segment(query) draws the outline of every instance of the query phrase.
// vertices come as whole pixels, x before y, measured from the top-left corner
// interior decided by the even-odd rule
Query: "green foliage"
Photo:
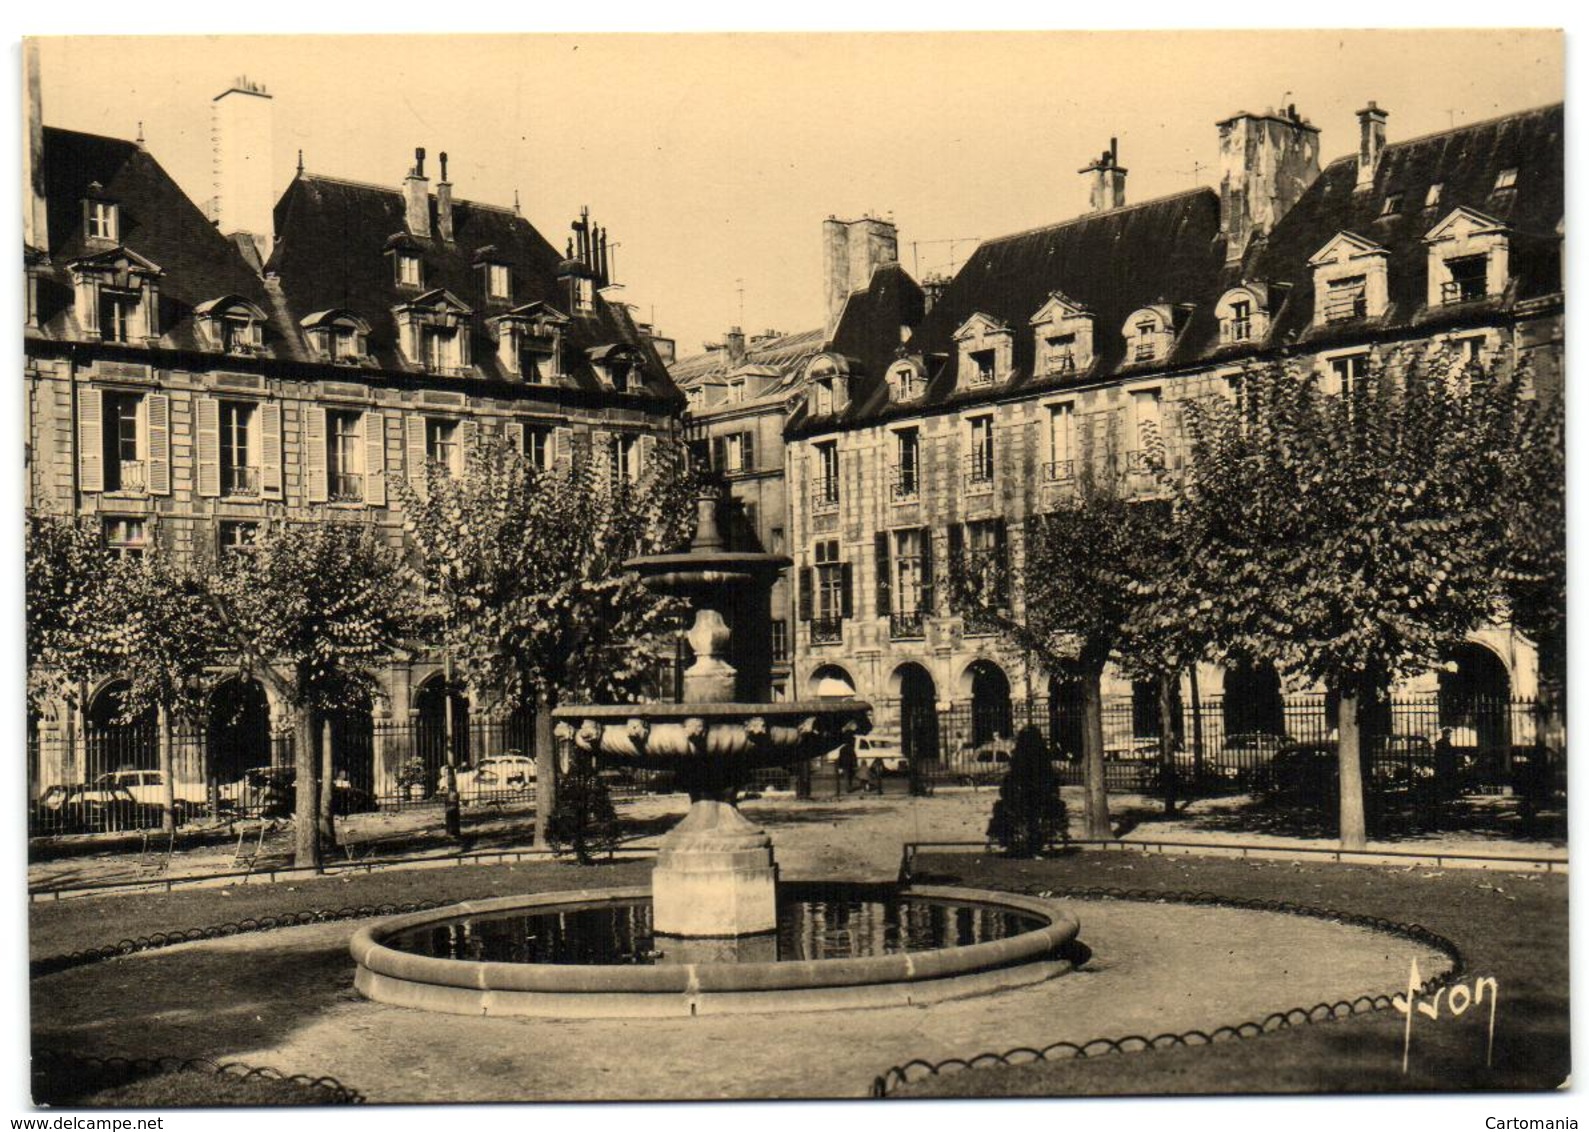
[[[581,864],[591,864],[597,853],[607,851],[618,843],[619,826],[617,814],[606,783],[598,774],[593,758],[576,751],[568,772],[559,784],[556,799],[547,828],[547,837],[558,853],[572,852]]]
[[[1519,424],[1517,442],[1503,454],[1507,458],[1505,484],[1498,503],[1505,532],[1498,543],[1496,568],[1513,624],[1539,644],[1541,652],[1541,680],[1558,696],[1564,682],[1566,622],[1566,506],[1565,409],[1563,397],[1552,396],[1529,405]]]
[[[538,468],[494,436],[481,433],[467,452],[464,472],[456,477],[433,465],[420,492],[405,484],[398,487],[417,561],[417,582],[424,595],[429,635],[446,639],[461,676],[475,689],[515,703],[572,696],[593,702],[625,701],[636,697],[652,667],[651,653],[638,644],[670,630],[679,604],[653,595],[621,567],[628,557],[674,549],[689,535],[694,487],[683,446],[659,440],[638,484],[608,475],[604,462],[582,457],[555,471]]]
[[[1018,734],[1008,770],[1001,784],[987,830],[987,838],[1013,856],[1033,857],[1055,842],[1068,841],[1068,814],[1060,793],[1060,784],[1041,733],[1035,727],[1026,727]]]
[[[276,525],[262,536],[252,553],[227,556],[211,579],[211,603],[248,665],[294,706],[320,713],[367,706],[378,691],[376,670],[388,660],[401,638],[412,605],[398,555],[370,528],[356,523],[324,522]]]
[[[95,675],[98,661],[91,651],[98,596],[113,560],[105,550],[100,530],[91,520],[32,512],[27,516],[25,535],[26,634],[27,692],[30,704],[37,706],[54,694],[69,693],[74,682]]]

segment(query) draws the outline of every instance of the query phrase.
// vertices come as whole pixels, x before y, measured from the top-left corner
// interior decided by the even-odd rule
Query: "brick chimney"
[[[454,239],[452,192],[452,186],[447,177],[448,154],[444,151],[439,154],[440,179],[437,184],[436,191],[437,204],[436,213],[437,234],[442,240],[450,242]]]
[[[273,243],[275,199],[278,187],[273,176],[273,100],[261,84],[240,76],[230,87],[212,100],[212,171],[216,192],[211,204],[211,218],[221,233],[230,238],[245,234],[252,239],[262,264],[269,256]]]
[[[405,222],[408,233],[418,237],[429,237],[431,233],[428,182],[424,174],[425,149],[421,147],[415,149],[415,164],[404,181]]]
[[[1356,183],[1356,189],[1363,190],[1372,188],[1386,141],[1386,121],[1389,113],[1378,108],[1376,103],[1371,100],[1364,109],[1357,111],[1360,127],[1360,136]]]
[[[747,357],[746,346],[746,337],[740,326],[734,326],[729,329],[725,335],[724,345],[727,356],[727,363],[730,369],[743,365]]]
[[[1102,153],[1099,158],[1078,172],[1090,176],[1089,207],[1091,212],[1100,212],[1125,206],[1125,181],[1128,170],[1118,166],[1118,146],[1116,138],[1110,138],[1110,148]]]
[[[1260,115],[1241,111],[1218,124],[1220,148],[1220,185],[1221,231],[1226,240],[1226,263],[1240,263],[1253,238],[1272,231],[1276,223],[1293,207],[1319,174],[1319,130],[1297,114],[1294,104],[1277,113],[1271,109]]]
[[[830,216],[823,224],[824,283],[827,317],[824,334],[831,340],[849,295],[868,286],[877,267],[897,262],[897,228],[891,221],[870,217],[847,221]]]

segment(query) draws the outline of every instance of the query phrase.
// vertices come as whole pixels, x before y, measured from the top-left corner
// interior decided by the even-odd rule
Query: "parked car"
[[[1273,761],[1278,752],[1294,742],[1289,736],[1263,732],[1235,733],[1227,737],[1218,750],[1206,752],[1202,763],[1204,776],[1234,780],[1250,779]],[[1193,764],[1189,754],[1184,761],[1190,769]]]
[[[1335,742],[1291,743],[1279,749],[1258,779],[1258,791],[1270,801],[1293,805],[1328,808],[1336,803],[1338,792],[1338,752]]]
[[[163,808],[140,803],[126,787],[115,784],[53,784],[33,803],[30,825],[42,832],[68,833],[95,832],[157,828],[162,824]]]
[[[460,767],[456,773],[458,790],[466,799],[473,795],[509,795],[527,790],[536,782],[536,764],[534,759],[517,753],[485,757],[472,767]],[[437,793],[445,792],[447,783],[447,773],[444,767],[437,777]]]
[[[221,787],[222,798],[233,808],[251,815],[274,818],[292,816],[296,805],[295,787],[296,779],[295,768],[288,766],[250,768],[237,781]],[[343,781],[333,781],[332,814],[340,816],[377,810],[378,804],[373,794]]]
[[[157,769],[124,768],[101,775],[93,781],[96,787],[123,786],[139,803],[164,809],[164,773]],[[202,812],[208,805],[207,785],[177,781],[173,787],[175,811],[180,821],[189,815]]]
[[[1014,741],[1008,737],[997,736],[975,745],[968,743],[961,749],[956,780],[959,784],[976,786],[999,783],[1006,774],[1014,752]]]
[[[904,773],[908,768],[908,761],[898,738],[884,735],[857,735],[850,740],[854,745],[858,773],[865,771],[869,763],[877,762],[880,770],[887,773]],[[823,756],[828,763],[836,763],[845,745],[841,744]]]
[[[1367,745],[1366,778],[1375,788],[1383,790],[1405,790],[1427,788],[1433,785],[1436,775],[1435,755],[1433,744],[1424,736],[1389,736]]]

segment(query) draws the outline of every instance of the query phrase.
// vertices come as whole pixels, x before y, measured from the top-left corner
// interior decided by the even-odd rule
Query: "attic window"
[[[1494,188],[1497,192],[1514,188],[1518,171],[1516,166],[1499,170],[1495,181]]]
[[[1424,208],[1432,208],[1438,206],[1443,192],[1443,183],[1438,182],[1430,185],[1424,203]]]
[[[110,241],[118,240],[119,224],[119,206],[111,201],[89,199],[86,203],[86,233],[89,238]]]
[[[1388,217],[1398,215],[1401,210],[1403,193],[1389,193],[1384,199],[1380,213],[1380,217]]]
[[[263,346],[262,333],[266,317],[263,310],[240,296],[227,296],[198,304],[194,313],[211,347],[220,349],[223,353],[247,355],[258,352]]]
[[[917,397],[922,392],[919,372],[914,362],[910,360],[903,360],[892,366],[887,377],[891,395],[896,401],[908,401]]]
[[[740,403],[744,401],[745,391],[745,382],[742,378],[729,383],[728,390],[728,400],[733,403]]]
[[[349,312],[330,310],[309,315],[302,323],[310,344],[322,359],[335,363],[352,364],[363,360],[367,352],[368,325]]]
[[[1330,323],[1342,322],[1367,317],[1367,277],[1359,275],[1329,281],[1326,295],[1325,320]]]
[[[1155,358],[1157,351],[1157,344],[1154,340],[1158,325],[1150,320],[1136,324],[1136,340],[1133,352],[1133,361],[1149,361]]]
[[[1076,373],[1076,334],[1054,334],[1045,339],[1045,372],[1050,375],[1070,375]]]
[[[511,273],[508,265],[497,263],[487,263],[483,267],[487,297],[491,299],[508,300],[512,298]]]
[[[421,258],[417,253],[400,251],[396,255],[395,260],[396,280],[399,285],[417,287],[422,286],[422,269]]]
[[[1482,254],[1454,257],[1446,260],[1445,264],[1449,277],[1442,285],[1442,301],[1446,304],[1465,302],[1485,298],[1488,288],[1488,257]]]
[[[972,351],[969,356],[973,366],[970,383],[973,387],[990,385],[994,382],[995,374],[996,352],[991,349]]]

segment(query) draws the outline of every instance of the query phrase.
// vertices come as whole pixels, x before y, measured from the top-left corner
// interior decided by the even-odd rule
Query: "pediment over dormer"
[[[1060,292],[1054,290],[1028,323],[1033,326],[1081,318],[1091,319],[1093,315],[1090,309]]]
[[[71,271],[78,274],[112,275],[122,279],[133,276],[157,277],[163,274],[163,269],[151,261],[128,248],[119,245],[110,249],[74,260],[68,266]],[[125,282],[118,282],[116,286],[125,286]]]
[[[571,321],[569,317],[547,303],[537,300],[516,307],[502,315],[496,316],[498,320],[506,318],[518,318],[562,327],[566,327]]]
[[[1341,231],[1308,260],[1308,266],[1315,268],[1378,256],[1388,256],[1388,249],[1350,231]]]
[[[984,313],[978,312],[970,316],[953,334],[954,340],[963,342],[968,339],[987,337],[1010,333],[1010,329],[1005,322]]]
[[[467,318],[473,314],[473,310],[445,288],[437,288],[426,292],[394,308],[394,311],[402,313],[423,313],[451,318]]]
[[[1086,372],[1094,363],[1094,315],[1088,308],[1056,290],[1052,293],[1028,324],[1033,328],[1035,371],[1039,376],[1064,377]]]
[[[1509,230],[1509,225],[1502,221],[1465,206],[1460,206],[1451,212],[1424,236],[1425,242],[1433,243],[1445,240],[1469,238],[1482,235],[1503,234]]]

